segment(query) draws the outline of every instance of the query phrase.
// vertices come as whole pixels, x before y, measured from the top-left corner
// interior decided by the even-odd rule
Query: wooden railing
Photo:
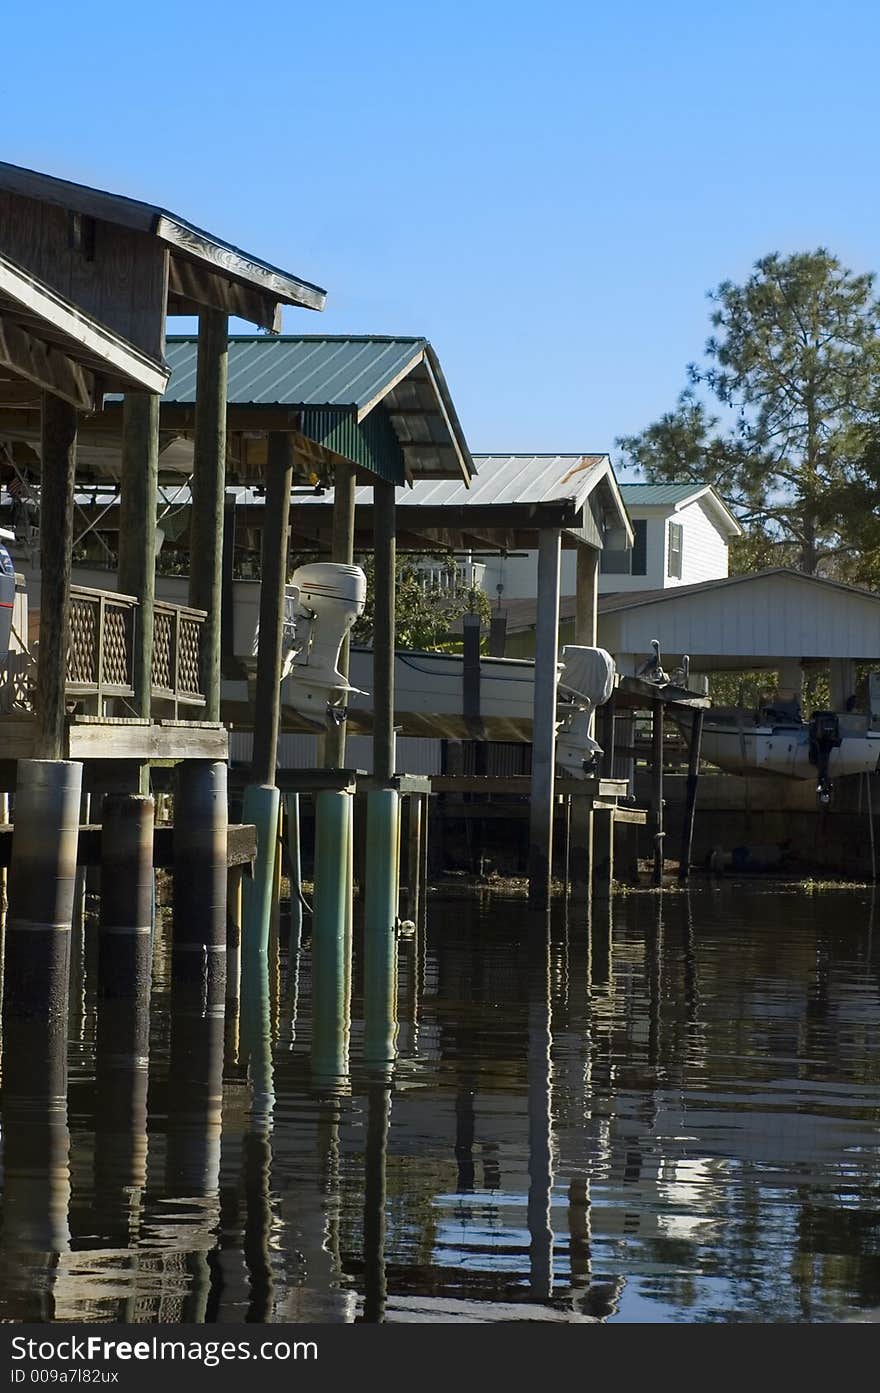
[[[133,698],[133,652],[135,628],[139,618],[139,606],[136,597],[71,585],[70,635],[66,687],[69,698],[89,704],[97,715],[106,714],[105,703],[110,698]],[[200,680],[200,645],[205,612],[161,601],[155,604],[152,679],[152,699],[172,705],[176,716],[180,706],[200,708],[205,702]]]

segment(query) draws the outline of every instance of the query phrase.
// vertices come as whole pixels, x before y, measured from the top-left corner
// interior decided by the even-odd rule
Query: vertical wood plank
[[[69,638],[71,558],[73,535],[73,510],[77,423],[77,413],[72,405],[45,392],[41,401],[41,444],[42,474],[40,520],[41,603],[37,683],[35,756],[41,759],[62,759],[65,751],[65,684]]]
[[[194,448],[193,499],[191,530],[190,604],[207,612],[202,634],[201,665],[206,721],[219,721],[220,696],[223,514],[225,495],[226,420],[228,367],[228,317],[220,311],[207,308],[200,313]]]

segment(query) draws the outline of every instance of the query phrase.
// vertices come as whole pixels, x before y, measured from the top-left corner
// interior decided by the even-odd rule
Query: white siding
[[[665,588],[723,578],[729,574],[728,543],[712,519],[702,500],[697,500],[671,516],[670,520],[681,524],[683,529],[682,579],[665,578]],[[665,544],[668,552],[668,534]]]
[[[880,663],[880,597],[819,585],[791,574],[748,578],[734,584],[676,598],[669,597],[626,610],[599,614],[599,642],[613,653],[648,655],[653,637],[660,642],[665,667],[676,663],[685,652],[690,655],[695,669],[710,670],[724,666],[772,665],[773,660],[836,657]]]

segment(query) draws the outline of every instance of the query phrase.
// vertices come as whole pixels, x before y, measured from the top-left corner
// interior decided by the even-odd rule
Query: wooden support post
[[[688,881],[690,868],[698,782],[701,742],[704,713],[702,709],[694,709],[689,748],[689,759],[678,878],[681,883]]]
[[[289,433],[270,432],[268,442],[267,487],[262,544],[262,570],[253,745],[252,774],[254,784],[271,785],[275,783],[281,698],[282,644],[288,552],[290,497],[293,475],[293,453],[292,438]]]
[[[615,731],[615,696],[613,691],[607,702],[598,709],[598,741],[603,751],[600,764],[600,777],[611,779],[614,761]]]
[[[227,881],[227,926],[226,930],[227,960],[227,970],[225,996],[225,1021],[226,1055],[230,1063],[237,1063],[239,1053],[239,1037],[241,985],[242,909],[242,887],[243,871],[240,865],[228,868]]]
[[[539,534],[536,647],[533,707],[533,733],[529,849],[529,904],[532,909],[547,909],[550,902],[555,772],[557,664],[558,660],[559,596],[561,537],[560,529],[542,529]]]
[[[663,792],[664,718],[663,703],[655,699],[652,704],[652,733],[651,804],[653,816],[654,836],[654,852],[653,883],[656,887],[662,885],[664,865],[664,805]]]
[[[430,799],[428,794],[420,794],[419,798],[422,806],[420,856],[420,885],[419,914],[417,923],[418,939],[417,961],[424,962],[424,936],[427,919],[427,910],[429,862],[429,819]]]
[[[40,628],[37,672],[35,755],[40,759],[59,760],[65,752],[65,689],[69,636],[70,588],[77,425],[77,410],[69,403],[45,392],[41,400],[41,450],[40,549],[41,585]]]
[[[606,900],[610,898],[613,890],[614,868],[614,809],[610,807],[596,807],[593,812],[593,881],[592,888],[593,898],[597,900]]]
[[[226,426],[228,359],[228,318],[223,312],[204,308],[199,315],[199,331],[194,446],[193,497],[191,520],[189,600],[192,606],[206,610],[207,616],[202,632],[201,665],[206,721],[218,721],[220,710],[220,682],[223,514],[225,498]]]
[[[341,460],[335,469],[331,556],[331,560],[336,563],[352,565],[354,558],[355,508],[356,471],[354,465]],[[344,766],[346,739],[346,726],[344,721],[329,720],[327,728],[324,747],[324,765],[328,768],[340,768]],[[341,645],[337,670],[342,676],[347,677],[349,672],[349,636],[347,633]]]
[[[373,681],[373,773],[378,783],[390,783],[395,771],[394,701],[396,547],[395,502],[395,485],[377,479],[374,484],[374,592]]]
[[[349,1030],[347,990],[348,976],[346,934],[348,906],[348,839],[350,831],[350,793],[324,789],[316,797],[314,894],[313,898],[312,981],[313,1014],[311,1060],[313,1081],[324,1087],[336,1088],[348,1071],[348,1046]]]
[[[135,595],[139,604],[135,625],[133,651],[133,714],[143,718],[150,717],[151,704],[156,554],[156,518],[159,444],[159,397],[153,394],[129,393],[124,397],[123,414],[118,576],[121,593]]]
[[[582,544],[577,547],[576,558],[575,644],[594,648],[597,644],[598,584],[600,552],[595,548]]]
[[[367,855],[364,921],[364,1023],[363,1056],[368,1067],[387,1068],[396,1056],[397,944],[396,935],[399,831],[398,794],[395,789],[373,789],[367,795]]]
[[[591,799],[582,797],[572,797],[571,802],[570,829],[570,895],[573,903],[584,903],[589,901],[592,857],[593,817]]]
[[[235,653],[234,598],[234,576],[235,556],[236,500],[234,494],[226,494],[224,502],[224,513],[222,551],[221,610],[221,673],[229,677],[236,677],[240,675]]]
[[[422,826],[422,795],[412,793],[408,798],[407,833],[408,851],[407,862],[408,916],[418,926],[421,900],[424,893],[421,877],[422,854],[421,845],[425,830]]]

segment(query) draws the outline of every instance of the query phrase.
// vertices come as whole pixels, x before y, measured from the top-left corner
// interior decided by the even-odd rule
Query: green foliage
[[[413,555],[397,558],[395,594],[396,646],[403,649],[455,651],[461,647],[461,637],[450,637],[450,627],[467,612],[476,612],[487,628],[491,615],[489,599],[482,590],[460,587],[453,592],[434,584],[426,584],[417,564],[421,558]],[[374,559],[370,556],[357,559],[367,575],[367,599],[364,613],[354,627],[352,638],[354,643],[371,643],[373,635],[374,611]]]
[[[743,286],[724,281],[711,295],[713,332],[706,344],[704,365],[688,367],[689,384],[674,409],[639,434],[618,439],[630,463],[650,480],[715,484],[747,531],[731,557],[736,571],[791,563],[809,574],[831,575],[864,583],[880,576],[880,527],[873,509],[880,496],[880,422],[877,384],[880,365],[880,308],[874,296],[874,275],[855,275],[822,248],[813,252],[762,257]],[[718,404],[714,411],[700,395],[701,390]]]

